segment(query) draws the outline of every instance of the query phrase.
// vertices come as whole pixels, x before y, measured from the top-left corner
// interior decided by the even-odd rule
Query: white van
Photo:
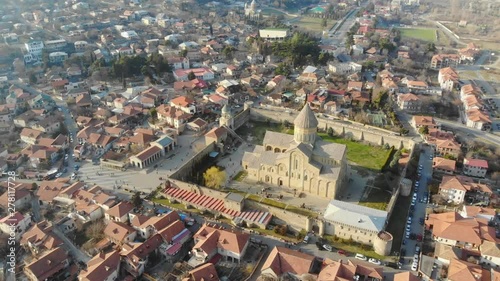
[[[310,238],[308,235],[306,235],[303,240],[304,245],[305,244],[308,244],[308,242]]]

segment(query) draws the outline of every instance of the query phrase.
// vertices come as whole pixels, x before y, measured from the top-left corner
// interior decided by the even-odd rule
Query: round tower
[[[232,113],[227,104],[222,108],[221,115],[221,116],[219,120],[219,126],[225,126],[228,128],[233,129],[234,127],[234,119]]]
[[[389,255],[391,250],[393,241],[393,237],[389,232],[385,231],[380,231],[375,238],[373,243],[373,247],[375,252],[380,255],[387,256]]]
[[[315,141],[317,133],[318,121],[314,113],[311,109],[307,103],[301,111],[294,121],[294,139],[296,143],[304,143],[309,144],[314,146]]]

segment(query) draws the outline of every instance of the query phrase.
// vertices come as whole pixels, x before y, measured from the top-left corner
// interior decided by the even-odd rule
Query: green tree
[[[334,132],[332,128],[333,127],[329,127],[327,131],[328,136],[333,137]]]
[[[188,76],[188,80],[192,80],[197,78],[196,77],[194,73],[195,72],[190,71],[192,72],[189,72]]]
[[[186,49],[184,49],[180,51],[179,54],[181,57],[186,57],[188,52]]]
[[[213,166],[206,170],[206,171],[203,175],[204,181],[206,186],[210,188],[214,188],[217,189],[221,188],[221,186],[225,184],[226,180],[226,172],[221,170],[217,167]]]
[[[38,80],[35,74],[36,73],[31,72],[29,75],[29,82],[31,85],[35,85],[36,84]]]
[[[281,75],[286,76],[290,75],[291,71],[290,66],[284,63],[279,63],[275,70],[275,74],[277,75]]]
[[[326,27],[328,23],[327,22],[327,18],[323,18],[321,22],[321,25],[324,29]]]
[[[137,208],[141,207],[143,203],[143,200],[140,195],[141,195],[140,192],[135,192],[132,197],[131,199],[134,206]]]
[[[157,110],[154,106],[151,110],[150,108],[149,114],[150,113],[152,119],[155,120],[157,119]]]
[[[292,65],[292,67],[302,66],[303,65],[313,63],[317,63],[320,52],[321,51],[318,45],[317,39],[314,38],[309,35],[304,33],[296,32],[290,37],[280,42],[274,42],[271,47],[272,53],[283,58]]]
[[[429,129],[427,125],[425,125],[419,128],[419,133],[425,135],[427,135],[429,133]]]
[[[236,49],[232,46],[228,45],[222,50],[222,52],[225,56],[228,59],[232,59],[233,57],[233,55]]]

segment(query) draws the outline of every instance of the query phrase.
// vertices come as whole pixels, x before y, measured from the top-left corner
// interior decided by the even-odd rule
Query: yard
[[[318,133],[318,135],[326,141],[335,143],[344,144],[347,146],[347,159],[352,162],[356,163],[359,166],[367,168],[372,170],[379,171],[383,168],[391,154],[391,150],[387,150],[381,147],[377,146],[372,146],[358,142],[338,137],[333,136],[332,138],[325,133]]]
[[[435,42],[436,40],[436,31],[435,29],[425,28],[400,28],[401,37],[411,38],[429,42]]]

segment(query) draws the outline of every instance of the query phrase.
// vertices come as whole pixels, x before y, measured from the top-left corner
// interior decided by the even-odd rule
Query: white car
[[[413,271],[417,271],[418,267],[418,262],[414,262],[411,267],[412,272]]]
[[[68,154],[65,154],[65,159],[67,160],[69,156]]]
[[[371,264],[372,263],[377,265],[381,265],[381,261],[377,259],[371,258],[368,260]]]
[[[323,248],[328,251],[330,252],[334,251],[333,250],[332,246],[326,244],[322,246],[324,247]]]
[[[55,177],[58,178],[60,178],[62,175],[62,173],[57,173]]]
[[[361,260],[366,261],[368,260],[367,257],[361,254],[357,254],[356,253],[355,258]]]

